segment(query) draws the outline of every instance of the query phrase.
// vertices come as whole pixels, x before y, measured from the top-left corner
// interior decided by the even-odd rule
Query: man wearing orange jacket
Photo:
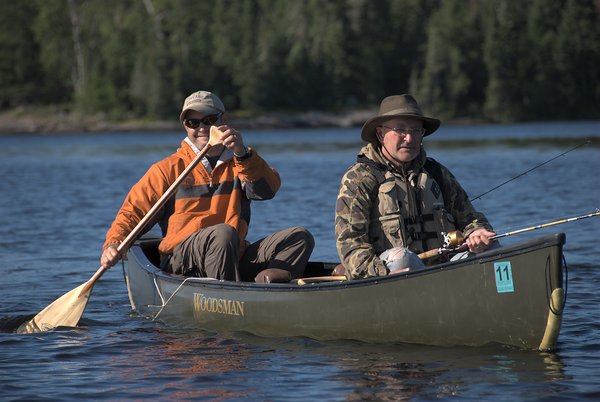
[[[175,194],[157,214],[146,230],[158,222],[164,236],[159,246],[161,257],[161,268],[166,271],[187,276],[210,277],[218,279],[252,281],[262,269],[275,268],[288,270],[293,278],[301,278],[314,245],[313,236],[303,227],[293,227],[275,233],[251,244],[246,241],[250,218],[250,200],[267,200],[274,196],[281,184],[279,174],[272,168],[252,149],[245,146],[241,133],[228,125],[225,107],[219,98],[211,92],[197,91],[186,98],[179,118],[187,134],[177,152],[151,166],[139,182],[132,187],[106,236],[100,264],[108,268],[119,260],[118,246],[208,142],[211,126],[216,125],[221,132],[221,144],[212,146],[200,163],[179,186]]]

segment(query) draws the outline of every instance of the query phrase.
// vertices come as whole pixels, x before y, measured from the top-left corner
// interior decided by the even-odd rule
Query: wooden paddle
[[[338,281],[344,281],[348,278],[344,275],[339,275],[337,276],[329,276],[313,277],[301,278],[297,280],[297,284],[301,286],[306,284],[313,283],[327,282]]]
[[[30,320],[20,325],[16,332],[21,334],[42,332],[51,330],[59,326],[73,327],[77,325],[84,311],[92,291],[93,285],[109,268],[101,266],[88,281],[60,297]],[[220,130],[213,125],[210,130],[210,136],[208,142],[193,160],[177,178],[160,198],[117,248],[117,253],[121,255],[126,252],[147,224],[174,193],[179,185],[196,166],[212,146],[220,143]]]

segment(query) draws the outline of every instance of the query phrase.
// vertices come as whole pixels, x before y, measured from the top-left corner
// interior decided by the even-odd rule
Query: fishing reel
[[[442,237],[443,239],[443,243],[442,247],[448,249],[454,249],[462,245],[466,241],[463,234],[460,230],[456,230],[451,232],[441,232]]]
[[[446,253],[450,253],[459,251],[461,246],[464,244],[465,240],[463,233],[457,230],[450,232],[440,232],[443,239],[443,243],[441,248],[431,250],[418,254],[418,257],[423,260],[437,256]]]

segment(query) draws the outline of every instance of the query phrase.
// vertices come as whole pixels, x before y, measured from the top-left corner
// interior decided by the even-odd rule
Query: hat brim
[[[193,105],[183,110],[180,115],[180,122],[182,122],[182,124],[185,117],[186,113],[191,110],[199,112],[205,115],[205,116],[223,113],[222,111],[212,107],[205,105],[201,105],[195,106]]]
[[[361,130],[361,138],[367,142],[377,142],[376,131],[376,127],[387,121],[397,117],[411,117],[423,121],[423,127],[426,131],[423,137],[430,135],[438,129],[440,125],[440,120],[419,115],[413,114],[398,114],[396,115],[392,115],[376,116],[366,121]]]

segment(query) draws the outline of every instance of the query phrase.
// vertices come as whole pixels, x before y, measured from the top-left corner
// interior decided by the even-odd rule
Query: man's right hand
[[[100,263],[103,268],[107,269],[113,266],[117,263],[120,258],[120,256],[117,250],[117,244],[112,244],[105,248],[100,259]]]

